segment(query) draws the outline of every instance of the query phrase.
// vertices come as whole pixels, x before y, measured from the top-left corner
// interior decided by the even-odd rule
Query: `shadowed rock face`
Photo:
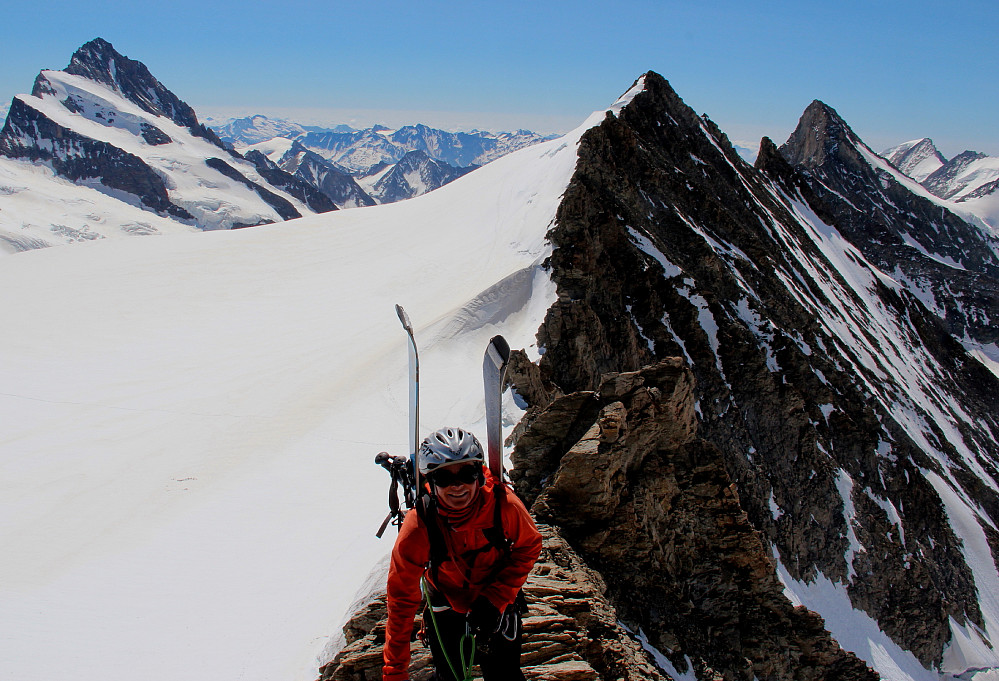
[[[735,485],[737,503],[767,553],[773,546],[792,579],[812,580],[820,573],[846,586],[855,607],[864,611],[925,665],[939,664],[950,635],[948,620],[981,624],[976,586],[938,492],[923,474],[931,470],[972,499],[995,522],[999,498],[979,476],[997,478],[996,378],[967,356],[937,319],[910,294],[886,281],[849,248],[835,265],[818,245],[834,243],[837,214],[819,201],[806,178],[784,162],[784,173],[747,166],[712,122],[693,114],[660,76],[650,73],[631,104],[582,136],[576,170],[549,236],[555,248],[548,264],[559,295],[537,336],[544,353],[537,373],[520,392],[534,407],[561,393],[581,402],[584,423],[607,404],[594,397],[606,372],[632,372],[665,357],[682,356],[693,370],[700,456],[721,466]],[[636,605],[649,590],[633,568],[595,563],[615,590],[611,600],[666,649],[707,652],[714,623],[687,637],[683,625]],[[768,673],[771,653],[729,638],[714,650],[753,651],[749,664],[722,653],[704,655],[727,674]],[[528,486],[551,484],[562,457],[580,436],[577,422],[565,447],[551,434],[548,452],[525,464]],[[730,594],[747,593],[746,610],[767,609],[747,581],[731,581]],[[711,620],[712,604],[691,597],[684,621]],[[833,226],[827,238],[797,216],[813,212]],[[631,495],[644,494],[645,476],[621,469]],[[571,526],[562,527],[586,560],[595,560]],[[550,501],[546,502],[557,525],[574,522]],[[937,410],[937,394],[962,405],[957,411]],[[911,407],[922,425],[897,419]],[[902,375],[912,366],[924,367],[912,376]],[[694,455],[677,453],[681,463]]]
[[[996,242],[984,230],[971,226],[956,215],[902,185],[892,174],[871,164],[869,150],[834,109],[816,100],[805,110],[796,129],[778,152],[806,180],[815,204],[866,257],[885,272],[902,279],[918,293],[925,290],[933,293],[950,332],[959,338],[966,336],[985,344],[999,341],[999,329],[993,321],[999,314],[999,259]],[[771,153],[759,158],[756,166],[779,174]]]

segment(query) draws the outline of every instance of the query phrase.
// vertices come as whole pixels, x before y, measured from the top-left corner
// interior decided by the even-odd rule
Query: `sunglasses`
[[[456,470],[440,469],[431,473],[428,477],[433,485],[439,487],[448,487],[460,484],[470,484],[479,481],[481,473],[478,466],[473,465],[469,466],[464,466]]]

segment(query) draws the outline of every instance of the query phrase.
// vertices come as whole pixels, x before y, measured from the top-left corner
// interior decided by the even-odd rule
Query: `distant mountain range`
[[[0,137],[0,252],[15,252],[53,245],[128,235],[238,228],[282,221],[311,214],[401,200],[427,193],[498,157],[547,138],[528,131],[512,133],[450,133],[420,125],[391,130],[381,127],[358,131],[346,126],[323,128],[254,116],[206,126],[188,105],[153,76],[145,65],[122,55],[100,37],[81,46],[64,70],[43,70],[36,79],[30,95],[17,95],[11,102]]]
[[[399,162],[409,151],[424,151],[430,157],[457,167],[480,166],[515,150],[553,138],[526,130],[497,133],[474,130],[470,132],[450,132],[419,124],[394,129],[379,125],[364,129],[355,129],[345,125],[328,128],[304,125],[282,119],[271,119],[261,114],[222,122],[213,122],[211,127],[221,139],[239,150],[280,137],[298,141],[301,145],[351,173],[368,174],[378,164]]]
[[[394,129],[379,125],[360,130],[344,125],[327,128],[303,125],[292,121],[256,115],[215,123],[210,126],[223,141],[242,153],[258,151],[282,169],[304,180],[320,176],[323,182],[339,187],[332,195],[338,206],[345,207],[395,202],[427,193],[486,163],[516,150],[553,138],[525,130],[497,133],[479,131],[450,132],[419,124]]]
[[[918,182],[935,196],[954,202],[962,209],[979,217],[993,229],[999,231],[999,158],[973,151],[965,151],[949,160],[944,157],[929,138],[910,141],[883,151],[881,155],[901,171]]]

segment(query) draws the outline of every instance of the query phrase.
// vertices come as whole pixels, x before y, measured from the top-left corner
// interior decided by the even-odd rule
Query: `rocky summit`
[[[814,196],[811,202],[880,270],[896,278],[944,320],[954,337],[988,345],[999,340],[999,331],[993,321],[999,314],[999,243],[988,231],[972,225],[938,203],[926,192],[871,151],[832,108],[817,100],[807,108],[794,132],[778,152],[802,176]],[[772,154],[763,153],[757,163],[776,176],[784,175]]]

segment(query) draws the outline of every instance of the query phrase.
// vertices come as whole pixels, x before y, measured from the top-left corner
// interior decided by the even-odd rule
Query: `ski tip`
[[[509,344],[502,335],[496,335],[490,341],[490,346],[493,347],[502,358],[504,362],[509,359],[511,351]]]
[[[398,304],[395,305],[397,314],[401,322],[406,329],[411,329],[411,324],[410,319],[408,315],[402,306]]]

